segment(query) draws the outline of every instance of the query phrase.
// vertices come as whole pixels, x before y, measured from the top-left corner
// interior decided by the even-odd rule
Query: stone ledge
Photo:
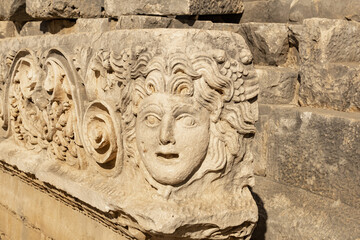
[[[20,233],[26,234],[26,239],[33,240],[37,240],[39,236],[47,236],[52,239],[60,240],[77,239],[86,239],[90,238],[95,239],[133,239],[126,235],[127,229],[120,230],[106,215],[90,207],[85,203],[78,200],[53,187],[34,178],[31,174],[27,174],[17,169],[10,165],[0,161],[0,178],[2,183],[6,183],[6,187],[0,188],[0,208],[2,212],[0,219],[9,219],[13,224],[9,225],[4,221],[0,221],[0,230],[15,239],[22,239],[15,237]]]
[[[172,0],[145,0],[141,1],[123,0],[105,0],[104,2],[105,10],[108,15],[112,17],[117,17],[121,15],[139,14],[146,15],[197,15],[220,14],[238,14],[243,12],[243,5],[242,0],[190,0],[186,1]]]
[[[85,1],[69,0],[26,0],[26,12],[34,18],[39,19],[45,19],[68,18],[90,18],[99,17],[103,16],[103,8],[104,0],[89,0]]]

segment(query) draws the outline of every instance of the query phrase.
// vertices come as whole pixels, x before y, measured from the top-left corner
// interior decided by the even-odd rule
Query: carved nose
[[[160,143],[163,145],[170,144],[175,144],[175,140],[173,132],[173,128],[172,119],[169,117],[164,117],[161,123],[160,136],[159,135]]]

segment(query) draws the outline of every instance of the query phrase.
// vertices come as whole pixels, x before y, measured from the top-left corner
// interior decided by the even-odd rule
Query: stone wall
[[[253,62],[259,81],[260,92],[257,98],[259,105],[259,119],[256,125],[254,152],[254,165],[256,180],[252,193],[259,210],[258,224],[253,233],[252,240],[295,239],[360,239],[360,54],[360,4],[354,0],[339,1],[331,0],[255,0],[231,1],[223,6],[216,1],[204,5],[204,1],[175,1],[171,5],[164,1],[138,1],[93,0],[86,4],[81,1],[12,0],[4,1],[0,9],[0,34],[1,42],[13,40],[15,45],[26,41],[27,37],[89,33],[100,36],[105,32],[124,29],[188,29],[223,30],[240,34],[245,40],[253,55]],[[58,213],[75,208],[62,202],[50,203],[42,193],[54,188],[50,186],[36,187],[28,180],[17,183],[18,174],[10,173],[18,171],[8,166],[6,171],[2,169],[2,184],[1,192],[4,196],[0,202],[0,239],[60,239],[65,239],[69,235],[54,234],[55,230],[47,227],[41,215],[15,210],[25,208],[24,203],[7,196],[3,188],[9,188],[12,194],[18,194],[18,188],[24,189],[49,205],[54,204]],[[79,228],[91,229],[104,227],[101,213],[90,210],[67,213],[85,224]],[[62,218],[55,214],[56,224],[63,226],[75,220]],[[112,239],[114,232],[109,233],[105,238],[96,231],[90,234],[95,239]],[[28,229],[20,237],[14,228]],[[78,232],[78,239],[91,237],[82,232]],[[136,232],[132,234],[143,240],[147,237]],[[84,215],[101,216],[84,219]],[[69,196],[71,202],[77,202]],[[2,52],[3,57],[9,53]],[[4,68],[1,73],[5,75]]]

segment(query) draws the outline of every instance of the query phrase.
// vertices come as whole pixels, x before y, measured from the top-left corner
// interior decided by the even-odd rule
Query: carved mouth
[[[166,153],[158,152],[157,151],[156,156],[164,159],[175,159],[179,158],[179,154],[175,153]]]

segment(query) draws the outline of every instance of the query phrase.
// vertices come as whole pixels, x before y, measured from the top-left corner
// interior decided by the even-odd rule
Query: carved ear
[[[120,118],[109,105],[102,101],[93,101],[88,107],[83,117],[82,130],[82,136],[85,149],[92,159],[91,163],[93,164],[100,173],[107,175],[113,175],[117,174],[121,171],[123,160],[123,147],[122,145],[120,123],[118,121]]]

